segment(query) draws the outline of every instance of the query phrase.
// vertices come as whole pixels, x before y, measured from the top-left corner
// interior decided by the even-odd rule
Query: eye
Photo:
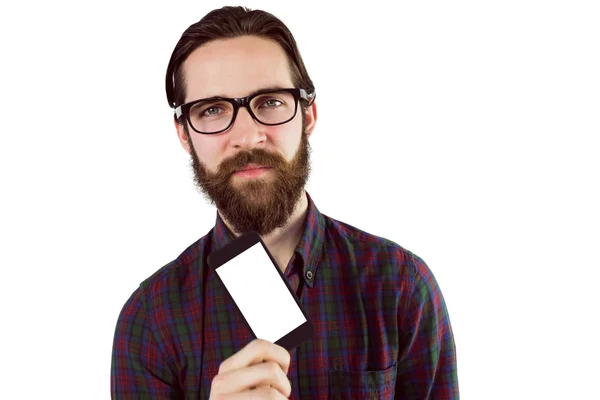
[[[209,115],[207,116],[217,115],[221,109],[222,108],[214,106],[206,109],[202,114],[203,115]]]
[[[220,118],[230,114],[232,112],[232,108],[230,103],[221,101],[213,101],[209,102],[204,102],[198,103],[193,106],[190,111],[190,116],[195,119],[211,119]]]
[[[283,105],[283,104],[280,100],[274,99],[269,99],[263,103],[263,106],[265,106],[268,108],[274,108]]]

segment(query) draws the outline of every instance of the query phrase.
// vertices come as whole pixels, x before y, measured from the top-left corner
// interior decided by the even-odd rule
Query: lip
[[[257,169],[270,169],[270,167],[268,167],[256,164],[247,164],[247,165],[237,170],[236,171],[236,172],[252,170]]]
[[[234,174],[235,176],[243,178],[248,179],[256,178],[263,175],[265,173],[271,169],[270,167],[264,167],[256,166],[250,167],[246,166],[245,169],[236,171]]]

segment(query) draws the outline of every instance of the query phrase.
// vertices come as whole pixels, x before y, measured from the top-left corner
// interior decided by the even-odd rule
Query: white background
[[[417,1],[395,4],[375,0],[363,3],[248,1],[243,5],[264,9],[281,18],[294,33],[317,91],[319,119],[311,141],[313,170],[308,189],[322,213],[393,241],[423,257],[437,277],[448,307],[456,337],[461,399],[561,399],[600,398],[597,382],[600,373],[598,276],[599,256],[600,13],[597,1]],[[164,74],[172,50],[184,30],[222,2],[113,2],[3,2],[0,8],[1,72],[0,168],[1,364],[0,398],[108,399],[113,332],[121,307],[140,282],[174,258],[213,227],[217,213],[194,188],[188,158],[176,138],[164,90]]]

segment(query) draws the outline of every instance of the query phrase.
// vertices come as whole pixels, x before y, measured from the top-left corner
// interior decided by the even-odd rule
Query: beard
[[[198,158],[192,145],[191,164],[194,174],[194,181],[198,189],[211,204],[216,206],[219,212],[237,233],[241,234],[250,231],[255,231],[261,236],[265,236],[277,229],[285,226],[303,193],[310,174],[310,145],[303,120],[300,146],[292,160],[288,162],[281,155],[256,148],[249,151],[241,151],[234,156],[221,162],[216,173],[211,173]],[[233,173],[250,162],[272,168],[261,176],[248,179],[243,178],[235,179]]]

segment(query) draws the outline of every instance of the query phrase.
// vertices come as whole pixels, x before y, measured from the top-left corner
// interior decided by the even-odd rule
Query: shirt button
[[[311,280],[313,276],[313,275],[312,271],[307,271],[306,274],[306,278],[309,280]]]

